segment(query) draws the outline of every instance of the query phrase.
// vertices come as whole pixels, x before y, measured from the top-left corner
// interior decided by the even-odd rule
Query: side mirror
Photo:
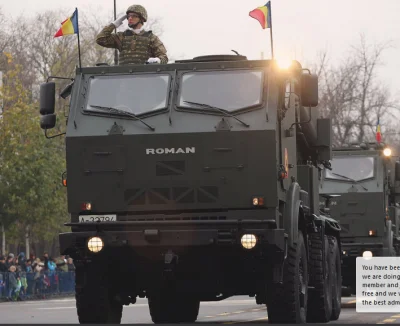
[[[46,115],[42,115],[40,121],[40,126],[41,128],[46,130],[47,129],[51,129],[55,127],[56,123],[56,115],[54,114],[50,114]]]
[[[302,74],[301,79],[301,105],[305,107],[316,107],[318,104],[318,76],[314,74],[310,75],[311,74]]]
[[[396,161],[398,162],[395,162],[395,181],[400,181],[400,162]]]
[[[40,114],[42,115],[53,114],[55,110],[55,83],[53,82],[49,82],[40,85]]]

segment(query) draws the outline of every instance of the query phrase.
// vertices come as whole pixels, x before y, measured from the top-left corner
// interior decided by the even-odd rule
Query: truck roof
[[[195,69],[214,69],[255,68],[266,68],[277,62],[273,60],[248,60],[247,57],[239,55],[206,55],[204,56],[194,57],[193,59],[177,60],[173,63],[161,64],[128,65],[117,65],[117,66],[99,63],[95,66],[88,67],[76,68],[76,74],[82,74],[117,73],[149,72],[153,72]],[[302,69],[301,64],[297,61],[294,60],[293,63],[297,69]]]
[[[344,146],[332,147],[332,151],[335,152],[363,152],[367,154],[368,153],[376,153],[381,151],[385,149],[386,145],[383,143],[370,142],[368,143],[356,143],[358,144],[353,143],[346,146]]]

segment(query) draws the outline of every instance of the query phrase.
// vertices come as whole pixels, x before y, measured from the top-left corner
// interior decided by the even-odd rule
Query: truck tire
[[[117,302],[111,298],[107,284],[107,280],[104,274],[99,273],[100,271],[93,268],[76,267],[76,282],[75,291],[76,305],[79,323],[84,324],[95,324],[102,323],[121,324],[123,305]]]
[[[194,298],[180,297],[172,295],[166,293],[164,294],[156,294],[148,297],[148,301],[150,314],[152,319],[153,323],[191,323],[196,321],[197,319],[200,305],[200,301]]]
[[[332,312],[330,320],[335,321],[339,318],[341,311],[342,284],[341,265],[341,260],[339,248],[337,238],[332,236],[329,236],[330,253],[330,257],[332,261],[333,283],[332,294]]]
[[[328,237],[326,235],[322,238],[320,234],[311,234],[309,238],[309,278],[310,285],[314,288],[309,290],[308,301],[308,307],[307,322],[327,322],[330,320],[332,312],[332,273],[330,264],[332,263],[330,256],[330,249]],[[325,252],[323,252],[323,248],[325,245]]]
[[[307,253],[302,232],[298,230],[298,237],[296,242],[288,248],[287,258],[283,267],[283,284],[274,284],[270,283],[267,289],[267,303],[268,319],[269,323],[306,323],[308,294],[308,272]]]

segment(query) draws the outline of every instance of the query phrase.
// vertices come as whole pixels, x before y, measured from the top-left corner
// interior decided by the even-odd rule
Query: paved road
[[[63,299],[38,301],[10,302],[0,303],[0,309],[1,323],[78,323],[75,305],[75,301],[72,297]],[[257,305],[254,299],[244,296],[239,296],[224,300],[220,302],[202,302],[200,307],[199,316],[197,323],[210,323],[233,324],[247,322],[267,323],[268,321],[265,306]],[[360,314],[355,311],[355,298],[343,298],[343,307],[341,317],[336,323],[345,324],[349,323],[362,324],[376,324],[380,323],[387,324],[391,324],[400,323],[400,314],[380,314],[376,313],[366,314]],[[124,307],[122,323],[137,323],[152,324],[146,299],[139,299],[136,304]]]

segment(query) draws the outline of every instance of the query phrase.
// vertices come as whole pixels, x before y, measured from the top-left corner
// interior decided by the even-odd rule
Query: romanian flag
[[[270,28],[272,27],[271,18],[271,5],[269,0],[265,5],[257,8],[249,12],[249,16],[259,21],[263,29]]]
[[[77,34],[78,32],[78,10],[77,7],[71,17],[67,18],[66,20],[61,23],[61,27],[54,36],[54,37],[58,37],[66,35]]]
[[[376,130],[376,139],[379,144],[381,141],[381,130],[380,126],[379,119],[378,120]]]

